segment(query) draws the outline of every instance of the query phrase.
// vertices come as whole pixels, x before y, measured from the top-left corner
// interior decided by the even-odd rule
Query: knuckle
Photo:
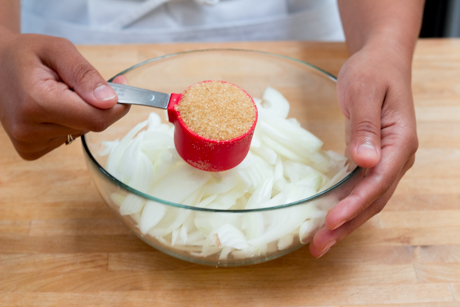
[[[49,38],[49,47],[50,47],[54,50],[62,50],[65,52],[76,49],[75,48],[75,47],[70,40],[67,39],[62,37],[54,37],[54,36]]]
[[[408,157],[403,169],[404,172],[411,168],[414,165],[415,161],[415,156],[417,151],[419,147],[419,143],[416,131],[412,131],[412,132],[408,134],[404,142],[405,149]]]
[[[67,39],[62,37],[53,37],[55,40],[57,44],[62,44],[64,46],[73,47],[73,45],[70,40]]]
[[[409,160],[407,164],[407,169],[412,168],[412,167],[415,163],[415,155],[412,155],[409,159]]]
[[[10,128],[10,135],[13,140],[17,142],[25,142],[29,141],[34,138],[31,132],[24,124],[18,122],[13,124]]]
[[[371,135],[377,137],[378,137],[380,132],[380,128],[376,126],[374,122],[370,120],[365,119],[356,123],[351,127],[351,131],[352,135],[358,136],[368,137]]]
[[[74,69],[74,77],[76,84],[80,83],[89,82],[95,78],[97,74],[96,70],[88,63],[84,62],[76,65]]]
[[[416,133],[413,133],[413,134],[410,139],[409,144],[409,153],[413,156],[417,152],[419,145],[419,143],[418,138]]]
[[[90,122],[89,127],[91,131],[97,132],[101,132],[105,130],[109,127],[110,123],[104,120],[94,120]]]

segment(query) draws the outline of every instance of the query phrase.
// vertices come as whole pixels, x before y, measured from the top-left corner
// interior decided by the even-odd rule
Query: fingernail
[[[343,221],[339,223],[331,230],[334,230],[338,228],[344,224],[346,222],[344,221]]]
[[[330,249],[332,246],[336,244],[336,240],[332,240],[334,241],[331,241],[325,246],[320,255],[318,258],[320,258],[326,254]]]
[[[362,155],[370,155],[374,156],[378,153],[377,152],[375,148],[371,143],[367,142],[366,142],[362,144],[357,148],[358,153]]]
[[[106,85],[103,84],[103,85],[98,86],[94,91],[93,93],[96,98],[104,101],[109,100],[115,97],[116,95],[115,91],[110,87]]]
[[[301,240],[302,245],[303,244],[307,244],[311,242],[313,238],[313,235],[310,235],[305,238]]]

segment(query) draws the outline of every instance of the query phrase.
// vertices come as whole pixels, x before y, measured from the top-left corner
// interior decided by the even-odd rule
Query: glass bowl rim
[[[91,152],[86,141],[86,135],[82,135],[81,138],[83,147],[91,161],[98,169],[101,172],[118,186],[136,195],[145,199],[161,203],[165,205],[171,206],[179,208],[197,211],[224,213],[237,213],[260,212],[278,210],[303,204],[318,198],[334,190],[345,182],[355,174],[357,173],[360,167],[356,166],[350,173],[337,183],[325,190],[315,194],[307,198],[281,205],[272,207],[238,210],[234,209],[230,210],[223,209],[201,208],[171,202],[149,195],[131,187],[122,182],[109,173],[104,167],[100,165]],[[314,65],[288,56],[262,51],[246,49],[220,48],[212,48],[208,49],[198,49],[168,54],[150,59],[134,65],[117,74],[108,80],[110,83],[116,77],[126,73],[149,63],[172,57],[191,53],[228,51],[233,52],[241,52],[256,53],[283,59],[299,63],[307,66],[321,73],[334,82],[336,82],[338,78],[328,72]]]

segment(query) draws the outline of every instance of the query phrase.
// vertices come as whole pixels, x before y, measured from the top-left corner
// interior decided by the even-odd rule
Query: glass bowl
[[[323,226],[326,212],[349,194],[351,190],[362,178],[362,169],[349,163],[349,171],[332,186],[312,196],[301,200],[272,207],[241,210],[215,209],[204,207],[193,207],[156,198],[123,183],[106,169],[107,157],[103,153],[106,148],[102,142],[121,139],[139,122],[147,120],[151,112],[157,112],[166,124],[165,111],[147,107],[133,106],[128,114],[103,132],[97,133],[90,132],[82,137],[85,158],[90,175],[104,201],[134,234],[151,246],[167,254],[190,262],[215,266],[236,266],[260,263],[283,256],[309,243],[316,231]],[[324,142],[322,150],[330,150],[345,155],[346,146],[345,133],[345,119],[337,103],[336,92],[336,77],[312,65],[289,57],[259,51],[228,49],[211,49],[190,51],[167,55],[149,60],[127,69],[117,75],[125,75],[130,85],[167,93],[180,93],[189,86],[203,80],[224,80],[240,86],[253,97],[262,97],[267,85],[278,90],[290,103],[289,117],[294,117],[302,127],[308,130]],[[147,229],[139,227],[141,221],[155,227]],[[169,187],[169,191],[180,190],[183,186]],[[126,210],[127,205],[137,206],[137,210]],[[223,239],[222,231],[232,233]]]

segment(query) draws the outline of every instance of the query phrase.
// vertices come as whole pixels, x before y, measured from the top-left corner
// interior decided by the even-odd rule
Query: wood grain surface
[[[460,306],[460,40],[420,40],[417,45],[413,69],[413,86],[420,145],[415,165],[407,174],[384,210],[318,260],[310,257],[307,247],[269,263],[237,268],[217,268],[188,263],[163,254],[151,248],[132,235],[112,214],[102,201],[90,179],[84,161],[80,142],[61,147],[38,161],[26,162],[19,158],[4,131],[0,129],[0,306],[327,306],[331,307],[372,306],[393,307],[397,306],[446,307]],[[79,50],[107,79],[133,64],[168,53],[194,49],[228,47],[269,51],[307,61],[336,75],[348,55],[343,43],[261,42],[257,43],[128,45],[118,46],[79,46]]]

